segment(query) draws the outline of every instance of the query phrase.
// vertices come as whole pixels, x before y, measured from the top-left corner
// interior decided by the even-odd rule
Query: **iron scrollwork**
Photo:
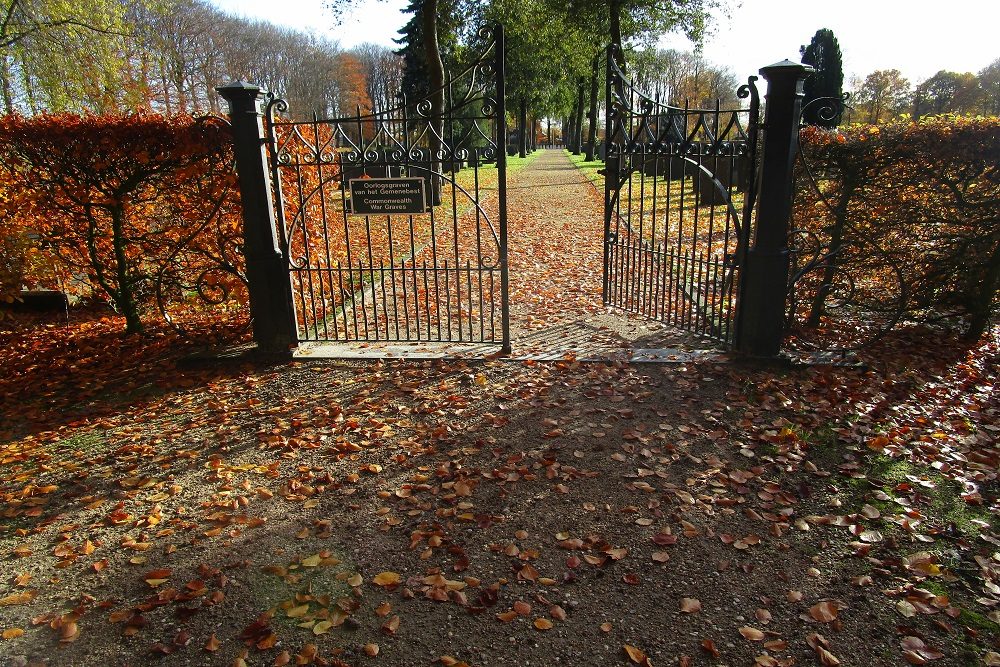
[[[483,27],[475,33],[482,48],[455,74],[445,77],[444,87],[413,101],[398,93],[391,108],[338,112],[335,118],[289,119],[285,102],[271,95],[266,103],[267,147],[282,252],[291,276],[300,340],[495,341],[507,343],[510,331],[507,323],[505,210],[485,196],[480,169],[496,166],[497,181],[502,181],[503,141],[502,31]],[[352,184],[364,179],[405,179],[421,183],[425,205],[410,204],[406,213],[355,214]],[[466,163],[474,167],[475,175],[461,173]],[[502,312],[503,324],[493,322]]]
[[[658,319],[728,345],[733,341],[737,275],[746,251],[754,205],[760,96],[753,76],[736,91],[736,98],[749,104],[724,108],[718,101],[713,108],[672,105],[643,93],[624,74],[619,51],[609,46],[607,57],[607,106],[605,206],[604,301],[610,305]]]

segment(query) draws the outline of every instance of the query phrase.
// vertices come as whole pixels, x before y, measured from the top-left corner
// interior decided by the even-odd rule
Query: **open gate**
[[[397,108],[349,117],[298,122],[279,118],[288,105],[272,97],[267,106],[267,147],[282,253],[288,262],[299,341],[482,342],[509,348],[509,331],[503,35],[500,26],[477,32],[482,46],[471,62],[445,83],[441,113],[435,113],[434,94],[412,102],[400,95]]]
[[[641,94],[623,73],[611,48],[607,60],[607,100],[603,303],[703,335],[727,347],[733,344],[740,267],[744,265],[754,205],[759,102],[754,76],[736,92],[740,99],[749,99],[748,108],[724,109],[697,109],[673,106]]]

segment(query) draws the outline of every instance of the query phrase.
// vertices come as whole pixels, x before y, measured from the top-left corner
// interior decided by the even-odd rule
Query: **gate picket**
[[[746,251],[752,218],[759,109],[759,97],[753,77],[737,91],[738,98],[750,100],[748,108],[726,109],[696,109],[672,106],[642,95],[626,78],[609,47],[606,67],[607,119],[606,125],[604,303],[705,336],[725,346],[732,345],[738,275]]]
[[[498,344],[510,350],[506,207],[503,40],[502,28],[478,30],[482,48],[471,63],[445,83],[445,109],[439,118],[432,114],[432,95],[413,102],[402,101],[395,109],[340,118],[291,121],[278,116],[288,108],[282,100],[272,97],[267,105],[267,148],[283,253],[288,262],[300,341],[476,342]],[[418,192],[423,191],[425,206],[420,205]]]

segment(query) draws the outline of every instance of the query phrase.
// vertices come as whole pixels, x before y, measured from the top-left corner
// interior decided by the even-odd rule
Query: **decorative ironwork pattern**
[[[906,311],[908,292],[902,269],[889,250],[880,246],[873,236],[851,218],[847,205],[851,186],[838,163],[852,158],[846,155],[825,160],[819,155],[810,160],[802,139],[796,158],[796,197],[793,224],[789,239],[791,259],[787,323],[793,335],[793,347],[842,355],[876,343],[895,326]],[[818,118],[840,118],[847,107],[848,95],[837,98],[816,98],[807,104],[819,107]],[[808,126],[800,127],[800,137]]]
[[[389,110],[341,118],[294,122],[278,117],[288,106],[274,97],[267,103],[268,148],[282,249],[289,263],[300,341],[488,342],[509,348],[509,327],[504,132],[503,34],[499,27],[479,29],[478,38],[484,46],[472,62],[445,82],[442,111],[435,113],[435,92],[412,103],[399,94],[399,106]],[[370,214],[354,213],[350,182],[375,178],[416,178],[422,185],[428,206],[421,212]]]
[[[748,243],[750,221],[754,210],[759,99],[754,76],[737,91],[738,98],[750,101],[747,108],[724,109],[717,103],[714,110],[672,106],[642,94],[625,77],[610,47],[607,60],[607,112],[605,188],[605,236],[603,297],[605,303],[703,335],[728,346],[733,342],[738,274]]]

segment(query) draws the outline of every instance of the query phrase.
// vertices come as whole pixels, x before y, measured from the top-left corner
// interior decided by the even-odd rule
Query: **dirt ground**
[[[186,360],[171,340],[123,341],[97,320],[4,336],[4,394],[0,407],[0,665],[469,665],[475,667],[582,665],[1000,665],[1000,534],[997,497],[1000,331],[971,349],[944,345],[919,332],[890,341],[902,354],[882,352],[871,368],[753,368],[720,359],[672,364],[579,361],[577,348],[557,360],[319,361],[272,364],[242,360]],[[587,344],[602,349],[626,348],[641,337],[691,346],[689,339],[603,310],[600,298],[600,197],[560,151],[545,151],[510,183],[515,345],[557,348],[567,329],[593,332]]]

